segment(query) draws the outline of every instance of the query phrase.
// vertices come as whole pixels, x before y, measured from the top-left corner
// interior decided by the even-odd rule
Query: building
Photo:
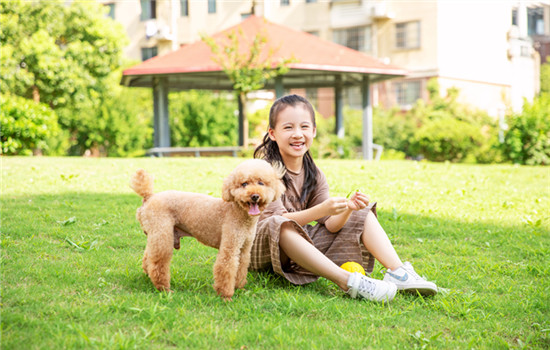
[[[204,0],[98,0],[111,8],[110,15],[125,26],[131,42],[126,51],[128,57],[144,60],[170,51],[200,39],[201,34],[209,35],[235,25],[252,13],[264,17],[269,21],[307,32],[369,54],[387,62],[407,68],[411,74],[404,79],[388,81],[372,86],[373,103],[388,107],[397,106],[408,110],[418,98],[427,99],[426,83],[430,78],[437,78],[444,93],[448,87],[459,88],[461,101],[485,110],[495,116],[507,106],[520,111],[524,98],[531,101],[538,91],[540,62],[550,53],[550,1],[472,1],[464,2],[444,0],[421,1],[351,0],[246,0],[238,1]],[[333,96],[329,88],[305,91],[325,116],[332,113]],[[352,106],[360,105],[359,93],[348,89],[345,101]]]

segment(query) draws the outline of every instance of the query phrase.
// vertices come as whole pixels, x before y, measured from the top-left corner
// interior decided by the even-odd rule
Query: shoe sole
[[[416,294],[418,293],[424,296],[431,296],[436,295],[438,291],[431,288],[423,287],[415,287],[407,286],[407,288],[399,289],[398,290],[399,292]]]

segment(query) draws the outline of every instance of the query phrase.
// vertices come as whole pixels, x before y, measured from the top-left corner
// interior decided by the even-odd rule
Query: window
[[[216,0],[208,0],[208,13],[213,14],[211,13],[216,13]]]
[[[107,17],[110,17],[111,19],[115,19],[115,4],[113,3],[108,3],[104,5],[109,8],[109,12],[107,13]]]
[[[141,20],[144,21],[151,19],[155,19],[156,17],[156,0],[141,0],[141,11],[142,9],[141,16]]]
[[[417,100],[421,98],[421,81],[404,81],[393,83],[394,91],[396,98],[397,104],[401,106],[406,108],[410,108]]]
[[[290,4],[290,0],[280,0],[280,6],[289,6]]]
[[[341,45],[351,48],[355,50],[364,52],[368,52],[372,50],[371,26],[362,26],[360,27],[354,27],[343,29],[338,29],[333,31],[333,41]]]
[[[401,49],[407,49],[420,48],[420,21],[412,21],[414,22],[397,23],[395,28],[396,30],[396,48]]]
[[[306,3],[315,3],[318,1],[316,0],[306,0]]]
[[[186,17],[189,15],[189,1],[187,0],[180,0],[180,7],[181,11],[180,12],[181,16]]]
[[[538,35],[544,35],[544,12],[542,7],[538,7],[534,8],[527,8],[527,16],[528,34],[529,36]]]
[[[152,47],[148,48],[141,48],[141,51],[142,61],[144,61],[156,56],[157,56],[157,47]]]

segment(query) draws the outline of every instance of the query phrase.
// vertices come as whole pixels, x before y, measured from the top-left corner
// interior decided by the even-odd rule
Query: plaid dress
[[[335,263],[340,265],[351,260],[362,265],[368,273],[372,272],[374,265],[374,258],[366,249],[361,241],[364,225],[368,212],[372,211],[376,216],[376,203],[371,203],[368,207],[358,211],[354,211],[346,223],[338,233],[329,232],[324,223],[328,217],[317,219],[317,224],[301,226],[292,219],[285,218],[282,214],[306,209],[321,203],[329,198],[327,181],[323,173],[318,168],[317,186],[316,191],[308,196],[306,203],[300,204],[298,200],[303,182],[303,173],[297,174],[290,172],[291,184],[281,199],[270,204],[263,213],[257,227],[255,240],[252,249],[249,270],[257,271],[264,270],[272,270],[294,284],[299,285],[315,282],[319,277],[299,266],[292,261],[286,264],[281,261],[281,254],[279,243],[281,225],[286,222],[291,222],[295,227],[297,232]]]

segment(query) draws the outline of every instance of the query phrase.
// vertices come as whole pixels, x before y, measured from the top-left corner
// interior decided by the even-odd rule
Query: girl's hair
[[[308,100],[303,97],[294,94],[281,97],[274,102],[270,110],[269,119],[269,128],[274,129],[276,125],[279,113],[289,106],[294,107],[301,105],[310,113],[314,127],[316,126],[314,109]],[[304,182],[300,199],[300,203],[304,203],[307,199],[308,195],[314,191],[316,186],[317,168],[308,149],[305,154],[303,160]],[[284,165],[277,143],[269,138],[269,134],[266,133],[261,144],[254,150],[254,158],[261,157],[272,164],[277,162]],[[290,182],[289,173],[285,173],[283,181],[287,189]]]

